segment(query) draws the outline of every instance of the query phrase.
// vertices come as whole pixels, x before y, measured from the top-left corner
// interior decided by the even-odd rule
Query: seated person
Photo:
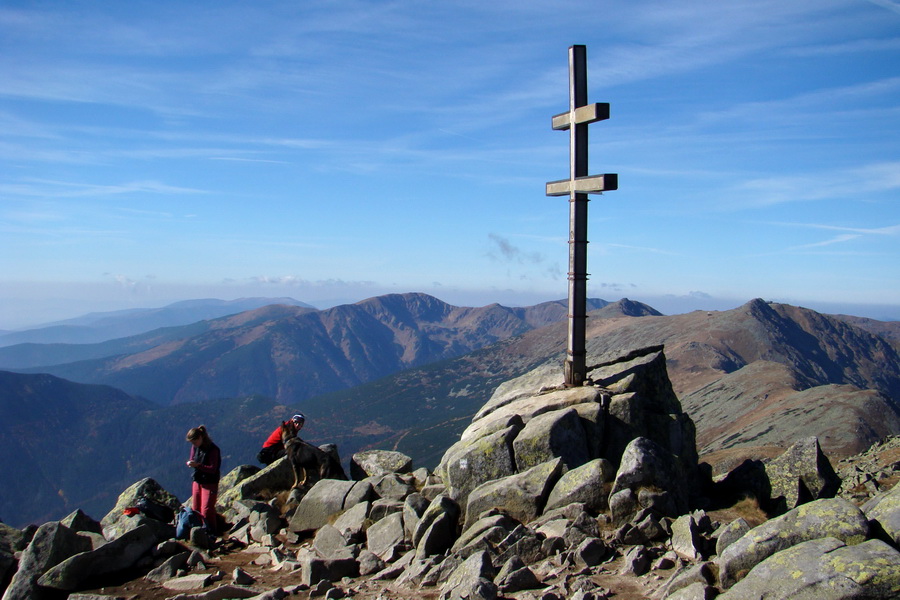
[[[265,465],[269,465],[285,454],[284,446],[281,437],[281,425],[279,424],[266,440],[257,456],[258,461]],[[305,421],[305,417],[301,414],[297,414],[292,416],[286,423],[294,427],[295,432],[299,432],[303,428]]]

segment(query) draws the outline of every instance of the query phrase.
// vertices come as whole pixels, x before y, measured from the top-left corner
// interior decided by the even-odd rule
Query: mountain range
[[[317,395],[358,385],[413,367],[465,354],[474,350],[565,318],[567,307],[564,301],[549,302],[526,308],[510,308],[495,304],[478,308],[454,307],[428,295],[411,293],[387,295],[321,311],[301,307],[275,304],[229,316],[178,327],[169,327],[126,338],[85,345],[23,344],[0,349],[0,368],[20,371],[49,373],[75,382],[106,384],[163,405],[217,398],[261,394],[282,402],[300,402]],[[601,308],[606,301],[590,300],[589,309]]]
[[[267,306],[229,316],[87,345],[22,345],[0,349],[0,368],[21,370],[7,365],[27,350],[31,373],[4,373],[0,380],[0,450],[17,459],[0,464],[0,482],[25,481],[0,497],[0,517],[14,524],[61,516],[76,506],[102,513],[122,486],[149,475],[173,490],[186,489],[184,432],[203,422],[223,449],[227,468],[251,462],[263,439],[280,419],[300,410],[308,416],[305,438],[315,443],[336,442],[343,457],[368,447],[402,450],[422,466],[433,466],[501,382],[535,371],[549,383],[561,383],[566,334],[566,304],[561,301],[525,308],[499,307],[459,308],[421,294],[388,295],[324,311],[285,305]],[[819,435],[828,454],[852,455],[887,434],[900,432],[900,363],[897,339],[900,324],[825,315],[798,307],[755,300],[733,310],[666,316],[643,304],[624,299],[617,302],[592,301],[588,332],[588,360],[591,365],[648,345],[665,344],[670,377],[682,404],[696,424],[702,458],[723,468],[744,456],[772,454],[801,435]],[[91,359],[41,366],[42,359],[92,355]]]

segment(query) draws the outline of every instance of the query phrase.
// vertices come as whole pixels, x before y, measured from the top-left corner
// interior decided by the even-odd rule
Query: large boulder
[[[72,556],[92,549],[92,544],[89,538],[78,534],[58,522],[48,522],[39,527],[31,541],[22,553],[18,568],[5,592],[2,596],[3,600],[42,600],[57,597],[52,591],[39,586],[38,581],[47,571]]]
[[[524,426],[521,417],[515,415],[500,424],[505,426],[496,431],[487,432],[475,440],[460,440],[447,450],[437,471],[441,476],[451,497],[464,506],[470,492],[482,483],[511,475],[516,472],[516,466],[512,443]]]
[[[610,493],[611,497],[625,490],[630,490],[639,499],[642,491],[666,493],[667,503],[657,506],[673,518],[690,510],[689,499],[692,491],[690,487],[692,480],[685,473],[679,460],[666,449],[651,439],[643,437],[639,437],[632,440],[625,449]]]
[[[218,488],[219,498],[230,490],[250,477],[260,472],[261,468],[255,465],[245,464],[236,467],[221,477]]]
[[[719,579],[723,588],[730,588],[751,569],[769,557],[786,549],[807,541],[830,537],[851,545],[865,541],[869,531],[868,521],[860,509],[844,499],[822,499],[802,505],[779,517],[770,520],[752,529],[739,539],[728,546],[716,560],[719,567]]]
[[[367,540],[367,549],[386,562],[394,562],[404,551],[408,549],[405,545],[406,539],[402,513],[397,512],[389,515],[370,526],[366,532]]]
[[[133,484],[120,494],[115,505],[100,522],[103,528],[103,535],[108,539],[112,539],[123,533],[122,522],[131,518],[123,513],[126,508],[134,507],[142,497],[166,506],[177,512],[180,507],[180,503],[177,497],[167,491],[157,482],[151,478],[145,478]],[[125,529],[130,529],[126,525]]]
[[[69,557],[51,568],[39,578],[38,584],[45,587],[72,592],[84,581],[92,577],[123,570],[134,565],[137,560],[160,542],[159,530],[148,522],[129,531],[112,541],[97,548],[82,552]]]
[[[608,493],[607,484],[611,482],[615,475],[615,469],[609,461],[603,458],[598,458],[563,474],[550,493],[545,509],[547,511],[574,503],[583,503],[586,509],[593,512],[605,511],[608,507]]]
[[[397,451],[369,450],[356,453],[351,457],[350,468],[350,477],[356,480],[393,473],[410,473],[413,469],[413,460],[408,456]]]
[[[434,499],[422,515],[415,529],[412,540],[416,550],[416,557],[422,559],[433,555],[442,553],[451,547],[455,541],[460,513],[460,507],[454,500],[445,495],[441,494]]]
[[[477,520],[482,513],[493,508],[499,508],[522,523],[527,523],[539,515],[543,510],[550,492],[562,473],[563,463],[562,458],[556,458],[523,472],[485,483],[473,490],[468,498],[465,514],[466,528]]]
[[[878,495],[869,500],[862,506],[862,510],[871,521],[874,535],[900,548],[900,485],[895,485],[890,491]]]
[[[878,539],[854,545],[848,545],[834,538],[827,537],[801,543],[771,556],[753,568],[747,576],[717,598],[724,600],[761,600],[769,598],[808,598],[818,600],[888,600],[900,597],[900,553]]]
[[[833,498],[840,487],[840,479],[836,474],[829,460],[822,451],[816,437],[808,437],[795,443],[782,454],[765,464],[765,470],[769,480],[771,497],[775,510],[781,512],[792,509],[803,503],[822,498]]]
[[[580,466],[589,460],[587,437],[578,412],[572,407],[546,413],[533,417],[516,437],[513,443],[517,471],[523,471],[556,458],[560,457],[567,468],[571,469]]]
[[[232,472],[227,475],[229,481],[234,477],[234,484],[218,495],[217,506],[220,510],[228,510],[235,501],[257,498],[263,492],[273,493],[289,489],[293,486],[294,480],[293,471],[286,457],[282,457],[262,469],[250,474],[246,469],[242,472]]]
[[[533,417],[585,403],[599,403],[604,392],[599,388],[590,385],[544,392],[531,388],[515,390],[512,399],[497,402],[497,397],[502,395],[499,388],[485,406],[475,414],[472,422],[461,435],[461,441],[472,441],[501,428],[513,418],[519,416],[526,425]],[[519,380],[513,380],[507,384],[514,386],[518,385]]]
[[[323,479],[316,482],[299,504],[289,523],[289,529],[294,532],[308,531],[317,529],[328,522],[331,517],[348,509],[361,502],[370,501],[373,496],[373,489],[370,483],[328,479]]]

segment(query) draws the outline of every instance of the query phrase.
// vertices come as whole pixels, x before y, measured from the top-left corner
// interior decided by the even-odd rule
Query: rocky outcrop
[[[560,475],[603,458],[607,477],[612,469],[620,469],[624,455],[628,461],[626,469],[611,490],[597,489],[594,495],[609,494],[604,497],[591,498],[592,505],[608,507],[610,496],[627,489],[636,494],[643,488],[666,492],[671,514],[682,512],[699,500],[700,484],[693,423],[682,410],[669,382],[662,348],[654,347],[592,368],[593,385],[568,389],[535,390],[533,374],[501,385],[487,404],[477,413],[459,441],[446,452],[437,470],[452,497],[463,508],[468,523],[477,516],[469,517],[470,496],[479,486],[518,474],[556,459],[561,463]],[[573,480],[567,478],[556,496],[564,497]],[[643,480],[635,480],[634,461],[639,461]],[[658,468],[655,476],[645,479],[652,468]],[[633,447],[635,439],[642,440],[637,448]]]

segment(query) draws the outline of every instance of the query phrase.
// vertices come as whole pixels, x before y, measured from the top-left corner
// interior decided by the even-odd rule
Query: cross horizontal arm
[[[552,116],[552,129],[557,130],[568,130],[572,124],[582,124],[605,120],[610,118],[610,107],[609,103],[595,103],[576,108],[574,112],[574,120],[572,111]]]
[[[598,193],[606,191],[618,190],[618,185],[617,174],[606,174],[602,175],[589,176],[549,182],[546,185],[546,196],[560,196],[569,195],[574,192],[577,193]]]

